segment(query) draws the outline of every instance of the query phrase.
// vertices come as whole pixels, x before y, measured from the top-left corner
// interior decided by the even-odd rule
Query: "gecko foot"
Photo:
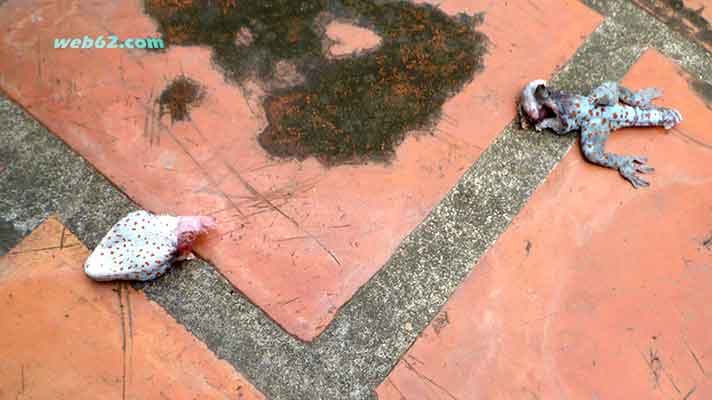
[[[663,125],[665,129],[669,130],[682,121],[682,116],[677,110],[671,109],[663,109]]]
[[[646,88],[642,89],[635,93],[635,97],[637,102],[637,106],[643,109],[648,109],[653,107],[652,100],[661,97],[663,94],[661,90],[656,88]]]
[[[646,187],[650,184],[635,174],[637,173],[650,173],[654,172],[654,168],[646,165],[647,161],[647,157],[631,156],[625,156],[619,168],[619,171],[624,178],[631,182],[631,183],[635,188]]]

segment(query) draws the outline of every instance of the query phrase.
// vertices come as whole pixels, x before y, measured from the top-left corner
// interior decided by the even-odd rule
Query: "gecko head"
[[[522,125],[535,124],[550,115],[551,111],[547,105],[550,101],[550,94],[545,80],[540,79],[529,82],[524,88],[521,93],[520,104],[520,116]]]
[[[213,217],[197,216],[191,216],[189,217],[180,217],[177,229],[178,242],[177,247],[179,254],[183,254],[191,251],[193,242],[202,234],[207,232],[209,230],[215,229],[216,225],[216,221]]]

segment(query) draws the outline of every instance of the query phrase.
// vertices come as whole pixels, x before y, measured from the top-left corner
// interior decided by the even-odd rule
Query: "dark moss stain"
[[[712,25],[702,14],[704,7],[698,9],[694,9],[685,5],[684,1],[680,0],[633,0],[633,2],[669,26],[681,33],[693,38],[712,48]]]
[[[700,80],[692,80],[688,83],[695,93],[696,93],[704,100],[708,108],[712,109],[712,85],[704,81]]]
[[[157,20],[167,45],[208,45],[214,50],[213,59],[230,82],[239,83],[248,78],[257,77],[270,86],[277,61],[289,61],[304,78],[304,83],[282,90],[273,85],[263,104],[270,125],[259,135],[259,143],[273,156],[303,159],[312,155],[328,165],[365,160],[389,160],[408,131],[427,129],[435,122],[445,101],[460,90],[482,68],[487,38],[474,29],[481,19],[462,14],[454,18],[429,5],[415,5],[408,2],[385,2],[374,0],[332,0],[202,1],[185,2],[161,0],[146,0],[146,11]],[[380,34],[382,40],[378,48],[355,57],[335,60],[327,58],[322,47],[325,24],[335,19],[345,19]],[[237,34],[249,30],[250,41],[236,40]]]
[[[184,75],[180,75],[170,83],[163,91],[157,101],[160,107],[160,117],[166,114],[170,114],[172,123],[179,121],[184,121],[189,119],[189,113],[191,108],[200,104],[204,96],[204,91],[198,83]]]
[[[21,241],[24,236],[21,231],[17,231],[12,223],[1,218],[0,219],[0,256],[4,255],[11,249]]]

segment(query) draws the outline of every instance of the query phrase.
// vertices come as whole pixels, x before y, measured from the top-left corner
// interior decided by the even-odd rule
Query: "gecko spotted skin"
[[[164,274],[174,261],[189,257],[192,245],[198,236],[215,227],[216,222],[212,217],[194,216],[177,217],[169,215],[158,215],[142,210],[130,213],[113,226],[86,260],[84,268],[86,274],[91,278],[98,281],[125,280],[145,281],[157,278]]]
[[[661,126],[669,130],[683,120],[681,114],[673,109],[654,106],[651,102],[663,94],[659,89],[649,88],[634,92],[614,82],[605,82],[598,87],[588,96],[572,94],[547,88],[545,80],[536,80],[529,83],[522,91],[519,107],[520,121],[524,129],[533,124],[537,131],[548,128],[561,135],[580,129],[582,153],[590,162],[616,170],[636,188],[648,186],[647,182],[635,174],[653,172],[653,168],[646,165],[647,157],[619,155],[605,152],[605,143],[611,132],[619,128],[631,127]]]

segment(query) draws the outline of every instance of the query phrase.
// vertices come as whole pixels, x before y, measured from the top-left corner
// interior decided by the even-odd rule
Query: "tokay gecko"
[[[537,131],[548,128],[561,135],[580,129],[582,151],[586,159],[593,163],[610,168],[615,169],[636,188],[650,185],[635,173],[653,173],[653,168],[646,165],[647,157],[620,155],[604,152],[605,143],[610,133],[618,128],[629,127],[662,126],[666,129],[670,129],[682,121],[682,115],[674,109],[658,107],[652,104],[652,100],[663,95],[659,89],[647,88],[634,92],[614,82],[605,82],[598,87],[588,96],[577,95],[549,89],[545,80],[535,80],[526,85],[522,92],[518,109],[521,126],[526,129],[533,125]]]

